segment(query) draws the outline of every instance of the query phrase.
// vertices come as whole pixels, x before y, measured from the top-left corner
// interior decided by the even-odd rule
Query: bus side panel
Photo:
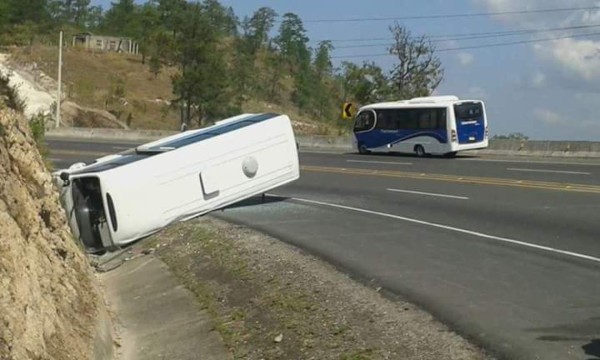
[[[200,174],[203,190],[203,199],[190,203],[183,204],[177,209],[166,209],[165,215],[170,219],[183,214],[187,216],[208,211],[240,201],[254,194],[265,192],[299,178],[299,167],[297,150],[291,126],[270,126],[266,123],[264,128],[257,126],[244,134],[244,140],[236,143],[235,147],[204,166]],[[255,141],[246,141],[253,138]]]
[[[368,149],[375,151],[389,151],[413,153],[415,145],[422,145],[428,153],[441,153],[450,147],[448,139],[447,129],[431,130],[409,130],[383,131],[375,129],[367,133],[356,133],[357,141],[366,145]]]
[[[119,219],[119,229],[113,237],[116,243],[125,243],[150,234],[173,222],[199,214],[214,210],[216,206],[223,206],[246,198],[256,193],[260,193],[294,180],[299,177],[299,169],[297,149],[291,123],[287,117],[281,116],[276,118],[243,128],[168,152],[102,174],[107,178],[105,187],[113,199]],[[256,167],[256,175],[248,177],[244,173],[244,165],[248,168]],[[202,183],[206,178],[207,182],[204,189]]]
[[[438,139],[431,136],[418,136],[396,143],[394,143],[390,149],[390,151],[408,153],[414,153],[415,148],[418,144],[424,147],[426,153],[433,154],[442,154],[446,152],[451,146],[447,143],[441,143]]]

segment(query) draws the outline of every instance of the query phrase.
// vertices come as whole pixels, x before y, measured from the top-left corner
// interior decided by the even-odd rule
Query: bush
[[[7,107],[23,114],[25,107],[25,103],[19,96],[16,88],[9,85],[10,77],[8,74],[0,74],[0,102],[4,103]]]
[[[29,119],[29,122],[32,133],[32,136],[36,143],[39,152],[42,157],[47,168],[50,170],[52,169],[52,163],[48,160],[49,152],[45,142],[45,137],[46,123],[51,120],[52,120],[52,116],[49,114],[41,113],[41,112]]]

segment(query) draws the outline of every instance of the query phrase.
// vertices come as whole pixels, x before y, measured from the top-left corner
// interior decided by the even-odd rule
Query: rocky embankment
[[[93,272],[85,256],[72,237],[51,178],[37,149],[24,116],[4,108],[0,98],[0,359],[87,359],[92,357],[97,315],[103,310],[100,293],[96,285]]]

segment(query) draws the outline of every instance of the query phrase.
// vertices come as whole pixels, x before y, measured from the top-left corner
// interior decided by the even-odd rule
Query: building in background
[[[121,53],[138,54],[139,52],[139,44],[131,39],[130,38],[110,36],[102,36],[94,35],[91,33],[87,32],[74,35],[73,38],[73,47],[82,47],[89,50],[98,51],[109,51]]]

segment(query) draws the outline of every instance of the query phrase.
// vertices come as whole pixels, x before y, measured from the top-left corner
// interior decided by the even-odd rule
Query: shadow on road
[[[416,154],[391,152],[389,153],[376,153],[369,153],[371,154],[362,155],[365,159],[369,159],[369,157],[377,158],[378,157],[383,157],[388,158],[386,157],[409,158],[420,158]],[[422,158],[426,159],[428,158],[441,159],[462,159],[481,158],[481,156],[464,154],[457,154],[455,158],[447,157],[440,155],[428,155]],[[341,155],[347,156],[360,155],[355,152],[346,152]]]
[[[222,210],[241,208],[257,206],[268,204],[283,202],[289,199],[286,197],[274,196],[268,195],[270,196],[259,196],[244,200],[235,204],[228,206]]]
[[[588,359],[591,360],[599,360],[600,358],[600,339],[595,339],[590,342],[591,343],[585,344],[582,348],[587,356],[588,355],[593,356],[593,358]]]
[[[600,317],[594,317],[584,321],[566,324],[547,328],[543,328],[529,329],[529,331],[548,334],[537,337],[538,340],[550,342],[569,342],[574,344],[585,344],[580,347],[585,352],[585,355],[592,356],[586,360],[600,360],[600,339],[594,339],[600,332]]]

